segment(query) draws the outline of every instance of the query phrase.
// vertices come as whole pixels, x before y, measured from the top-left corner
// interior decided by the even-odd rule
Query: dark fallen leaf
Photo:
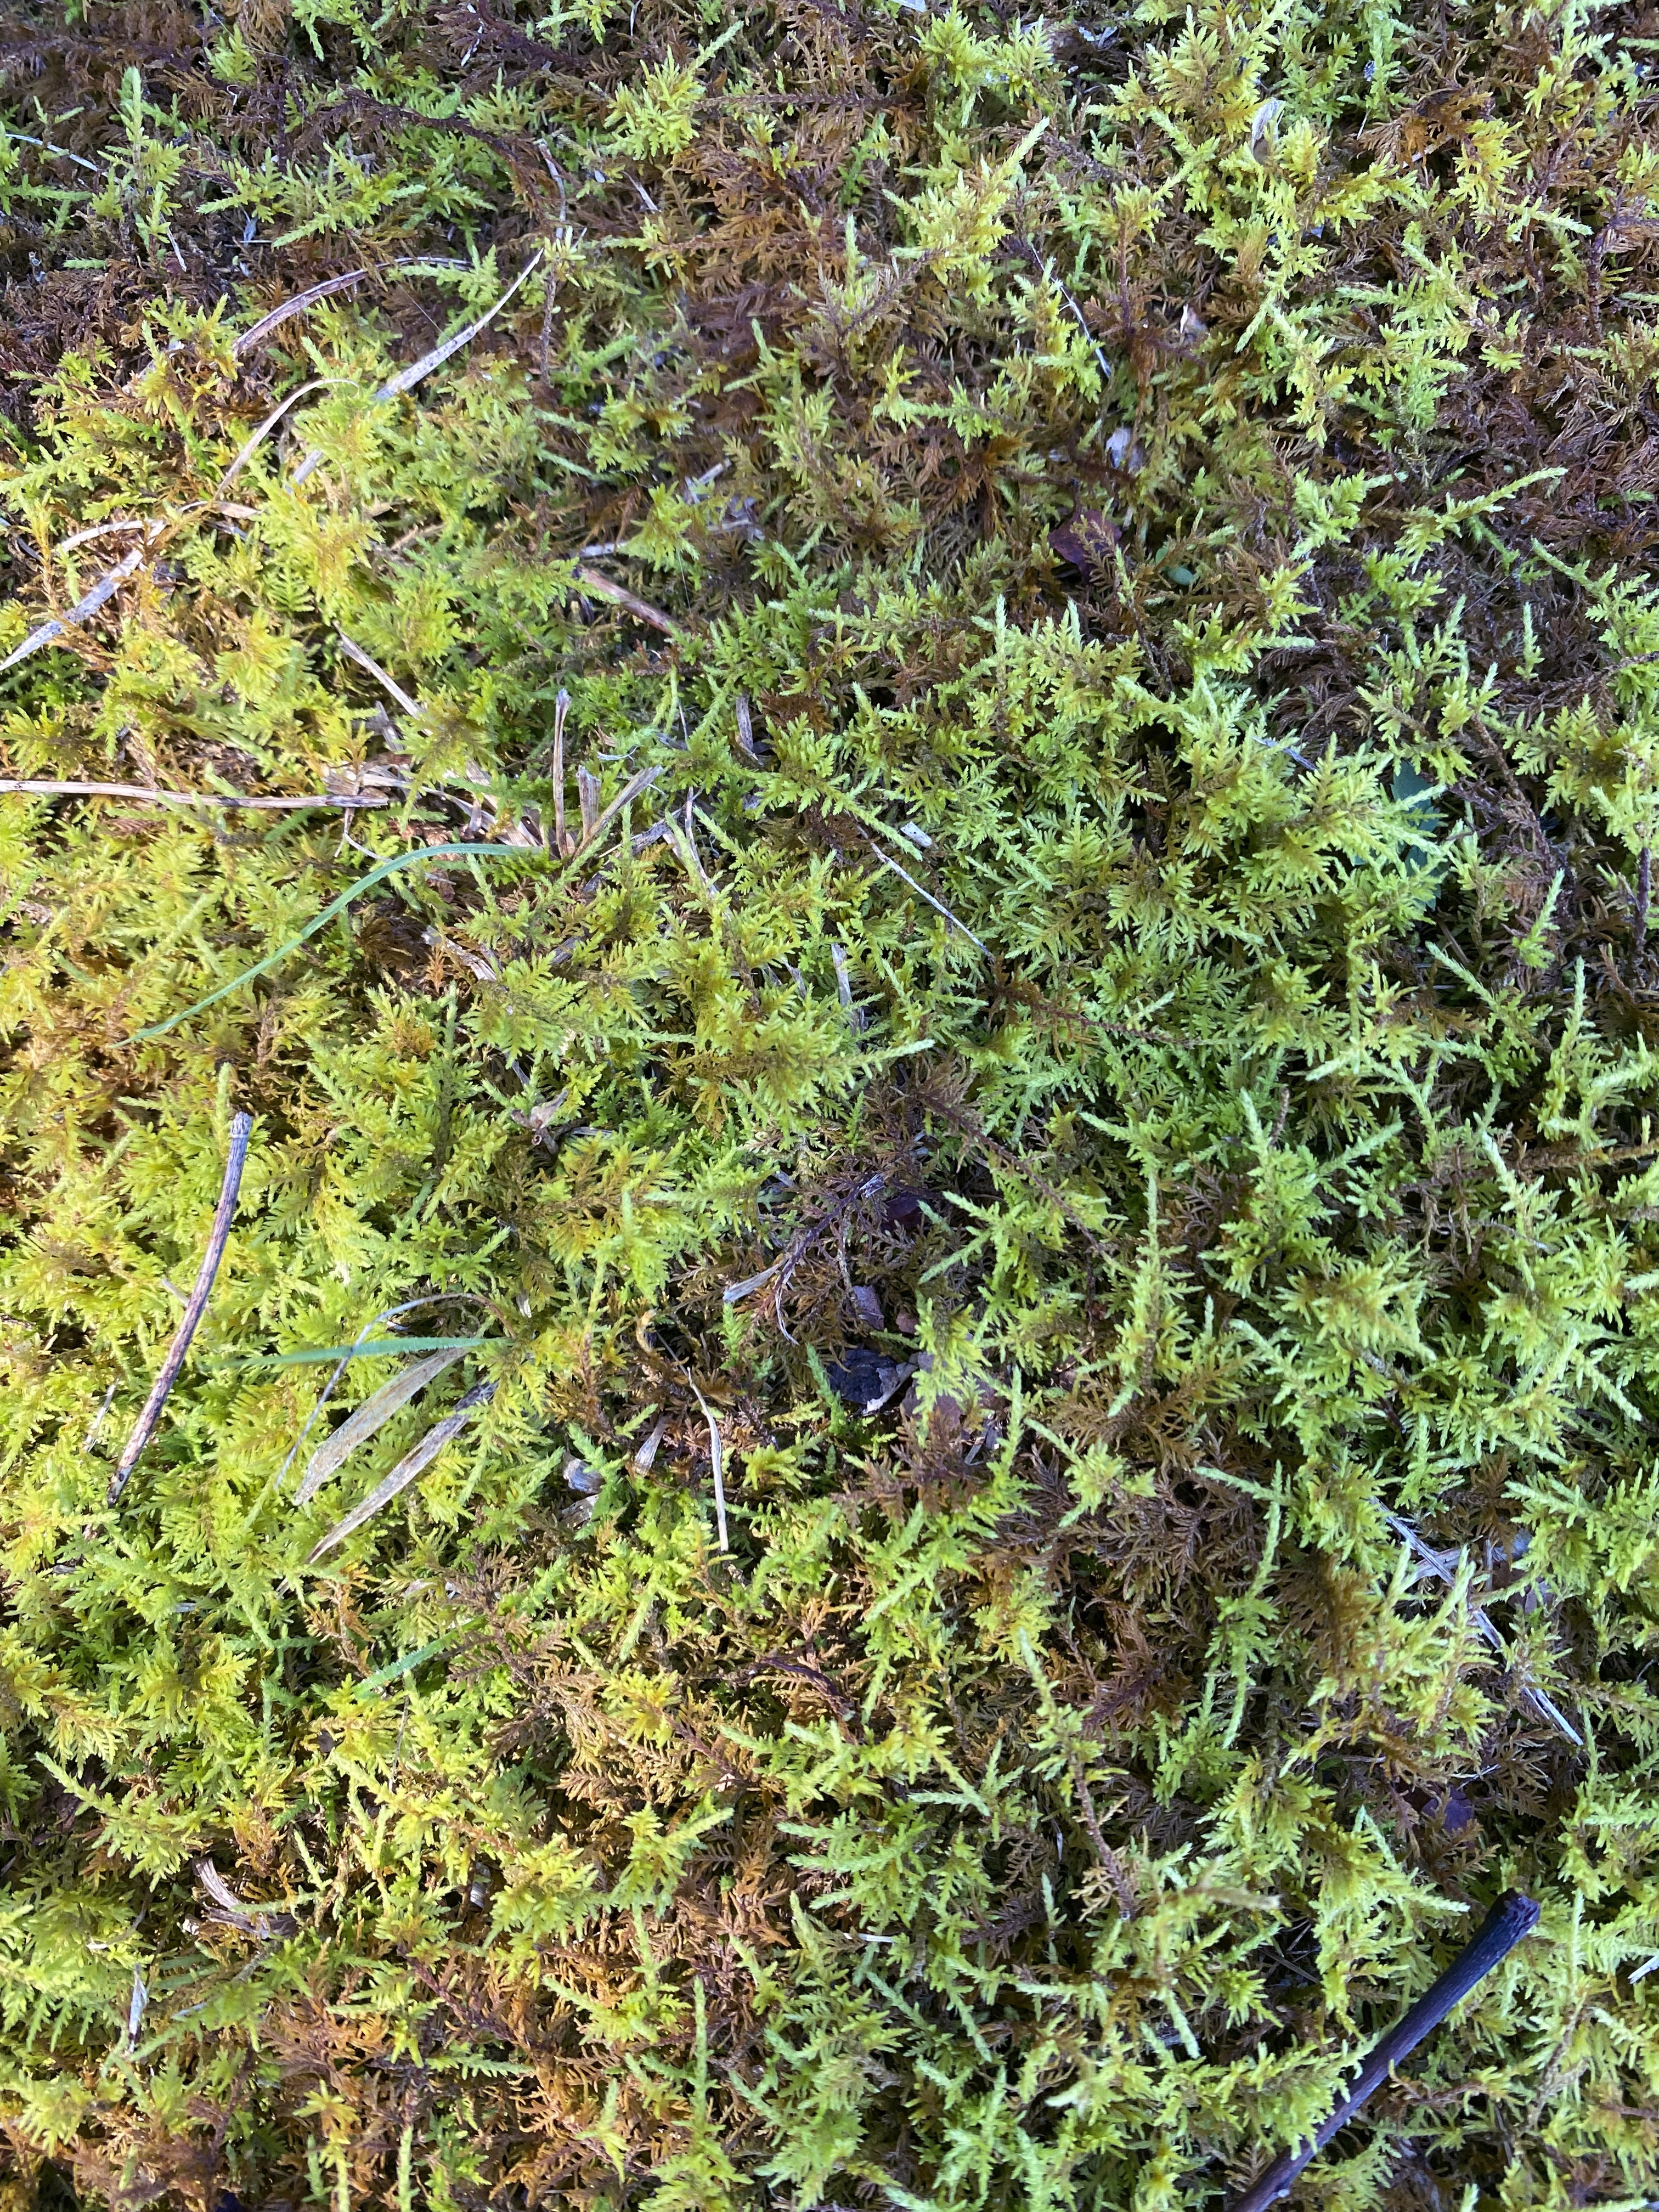
[[[888,1228],[913,1229],[921,1220],[924,1194],[913,1190],[900,1188],[890,1192],[881,1208],[881,1219]]]
[[[1475,1817],[1474,1808],[1461,1790],[1453,1786],[1437,1807],[1438,1815],[1448,1833],[1454,1835],[1461,1834],[1474,1824]]]
[[[1121,532],[1099,510],[1081,510],[1049,534],[1049,547],[1059,560],[1084,575],[1091,575],[1108,568]]]

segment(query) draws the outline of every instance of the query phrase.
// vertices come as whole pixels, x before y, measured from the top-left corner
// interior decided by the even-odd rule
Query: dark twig
[[[1262,2212],[1281,2197],[1320,2149],[1350,2120],[1394,2068],[1444,2020],[1450,2011],[1537,1923],[1541,1911],[1537,1903],[1518,1892],[1508,1892],[1497,1901],[1468,1944],[1369,2054],[1351,2089],[1305,2144],[1279,2157],[1231,2208],[1231,2212]]]
[[[1106,1257],[1105,1249],[1099,1238],[1060,1191],[988,1131],[977,1116],[935,1097],[927,1100],[927,1109],[954,1125],[972,1144],[982,1149],[1015,1175],[1021,1176],[1060,1213],[1079,1234],[1091,1252],[1099,1257]]]
[[[116,1504],[154,1431],[208,1303],[234,1220],[252,1126],[252,1115],[240,1109],[232,1118],[229,1147],[220,1196],[207,1246],[190,1299],[166,1358],[109,1485],[106,1502]]]
[[[1644,844],[1640,854],[1638,866],[1635,932],[1635,951],[1639,961],[1644,953],[1649,917],[1651,886],[1651,848]]]

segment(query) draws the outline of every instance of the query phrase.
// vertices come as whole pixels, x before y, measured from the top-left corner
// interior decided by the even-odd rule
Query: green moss
[[[1299,2186],[1329,2206],[1639,2203],[1659,2179],[1659,1848],[1653,1362],[1659,1339],[1659,972],[1646,908],[1656,811],[1651,20],[1629,9],[1170,8],[1019,19],[957,5],[459,10],[258,6],[201,19],[171,1],[62,22],[25,9],[5,59],[2,658],[142,548],[108,601],[0,676],[0,763],[9,778],[331,801],[293,811],[0,795],[0,2118],[19,2205],[75,2184],[112,2202],[699,2207],[1211,2205],[1328,2110],[1347,2067],[1510,1882],[1543,1900],[1543,1926]],[[201,1258],[235,1106],[256,1116],[236,1226],[191,1357],[118,1509],[103,1498]],[[431,1381],[299,1496],[321,1439],[420,1350]],[[482,1382],[494,1393],[368,1524],[310,1563],[331,1528]],[[262,314],[365,269],[242,348]]]

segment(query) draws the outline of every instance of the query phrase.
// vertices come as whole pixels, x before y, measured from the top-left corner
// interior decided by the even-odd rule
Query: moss
[[[397,9],[134,4],[9,17],[0,164],[3,659],[53,616],[65,627],[0,675],[0,763],[11,780],[318,802],[284,810],[35,792],[0,797],[1,2114],[15,2197],[412,2207],[1212,2206],[1330,2106],[1347,2066],[1510,1883],[1543,1901],[1543,1927],[1299,2185],[1308,2203],[1523,2207],[1638,2200],[1659,2179],[1659,1827],[1654,1816],[1659,973],[1648,910],[1658,775],[1651,10],[1250,4],[1034,15],[896,4]],[[235,1230],[185,1370],[118,1508],[105,1494],[201,1258],[235,1109],[255,1116]],[[347,1456],[324,1437],[422,1358]],[[339,1542],[330,1532],[396,1469],[408,1480]]]

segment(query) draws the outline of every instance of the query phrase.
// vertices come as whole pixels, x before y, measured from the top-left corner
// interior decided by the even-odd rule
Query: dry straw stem
[[[1427,1568],[1449,1585],[1455,1580],[1455,1561],[1429,1546],[1408,1522],[1391,1512],[1384,1511],[1383,1519]],[[1583,1737],[1547,1694],[1529,1683],[1522,1683],[1519,1693],[1523,1703],[1577,1748],[1583,1747]],[[1502,1636],[1483,1606],[1472,1606],[1469,1618],[1479,1633],[1507,1665],[1510,1663],[1509,1651]]]
[[[177,806],[202,806],[264,811],[348,811],[383,806],[389,802],[384,793],[370,793],[338,796],[327,795],[250,797],[240,794],[178,792],[135,785],[101,782],[0,778],[0,794],[22,794],[43,797],[105,797],[143,803]]]
[[[232,1118],[228,1150],[221,1192],[207,1246],[190,1299],[163,1364],[109,1484],[106,1502],[112,1506],[118,1504],[138,1461],[151,1437],[208,1304],[234,1217],[252,1127],[252,1115],[240,1109]]]
[[[659,610],[591,566],[579,563],[574,575],[578,588],[611,601],[636,619],[674,640],[682,635],[680,626]]]
[[[895,860],[872,839],[868,840],[872,852],[882,864],[899,877],[927,903],[944,917],[951,926],[988,956],[988,947],[940,901],[920,884]]]
[[[51,618],[31,633],[0,664],[2,674],[97,613],[140,566],[167,526],[125,520],[107,523],[65,541],[59,551],[118,529],[137,528],[144,532],[143,541],[106,573],[63,616]],[[378,388],[372,398],[377,402],[407,391],[480,332],[506,305],[541,260],[538,252],[509,288],[483,315]],[[271,312],[235,341],[233,349],[239,356],[291,317],[370,273],[361,269],[326,281]],[[220,478],[216,489],[222,495],[270,431],[301,398],[343,380],[325,377],[313,380],[284,397],[251,435]],[[294,471],[293,482],[301,483],[320,464],[323,455],[313,448]],[[241,519],[257,520],[255,509],[234,509]],[[422,259],[395,265],[436,265]]]
[[[62,617],[52,617],[26,637],[0,664],[2,674],[88,618],[109,601],[119,587],[142,564],[153,540],[149,536],[106,573]]]
[[[374,275],[416,268],[464,268],[468,264],[455,257],[415,256],[398,258],[382,264],[379,270],[365,266],[335,275],[315,284],[270,310],[233,342],[233,353],[239,358],[253,349],[288,320]]]
[[[715,1508],[719,1551],[724,1555],[730,1551],[728,1536],[723,1471],[723,1444],[718,1421],[688,1370],[686,1379],[701,1408],[708,1428],[710,1449],[713,1492]]]
[[[515,279],[483,314],[386,380],[373,392],[368,404],[374,405],[407,392],[480,334],[509,302],[542,261],[543,254],[538,250]],[[297,486],[312,474],[325,457],[319,449],[312,448],[292,471],[291,483]]]
[[[82,623],[100,610],[178,524],[201,513],[213,511],[241,520],[257,520],[257,510],[216,501],[191,502],[166,520],[122,517],[66,538],[56,550],[58,555],[99,536],[137,530],[142,540],[62,616],[51,617],[31,632],[0,664],[3,674]]]
[[[337,627],[336,637],[346,656],[375,681],[408,717],[417,721],[423,717],[424,710],[419,702],[398,684],[383,666],[343,630]]]

